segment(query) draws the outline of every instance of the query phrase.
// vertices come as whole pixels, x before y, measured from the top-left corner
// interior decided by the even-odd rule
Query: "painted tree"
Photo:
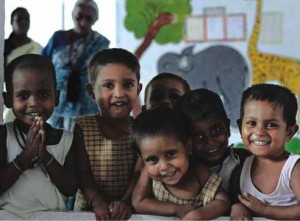
[[[139,39],[144,37],[144,39],[140,46],[136,49],[135,54],[139,59],[145,51],[150,45],[153,40],[160,44],[174,43],[178,43],[183,39],[184,31],[184,23],[185,17],[191,13],[191,9],[190,0],[126,0],[126,8],[127,14],[125,20],[125,27],[130,31],[134,32],[135,37]]]

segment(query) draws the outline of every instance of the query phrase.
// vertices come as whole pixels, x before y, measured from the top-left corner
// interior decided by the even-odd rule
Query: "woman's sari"
[[[56,70],[57,88],[60,92],[59,100],[59,104],[55,109],[49,121],[54,127],[69,129],[72,129],[73,125],[73,118],[77,116],[94,114],[99,112],[96,102],[90,98],[86,90],[86,87],[89,82],[89,79],[87,71],[87,64],[89,60],[96,52],[104,49],[109,46],[109,41],[103,36],[97,32],[93,31],[87,36],[79,39],[71,43],[67,42],[66,35],[66,31],[56,31],[49,41],[47,45],[43,50],[43,54],[51,58]],[[75,98],[70,99],[70,94],[67,93],[70,87],[70,83],[72,87],[76,91]],[[75,78],[77,80],[70,80]]]

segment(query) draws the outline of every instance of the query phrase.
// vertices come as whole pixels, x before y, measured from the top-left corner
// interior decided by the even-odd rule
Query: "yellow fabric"
[[[120,139],[108,139],[104,137],[100,128],[98,119],[100,115],[94,115],[75,118],[75,122],[79,124],[83,129],[85,145],[89,158],[91,168],[97,188],[104,198],[110,201],[117,200],[121,200],[127,189],[132,175],[137,158],[137,154],[132,145],[132,139],[131,134]],[[87,209],[87,203],[81,191],[78,191],[76,197],[74,209],[77,210],[83,210]]]
[[[181,199],[175,196],[171,193],[164,187],[163,183],[159,181],[153,180],[153,193],[156,199],[160,201],[165,201],[174,203],[179,204],[197,204],[201,203],[204,206],[208,204],[213,201],[218,189],[221,184],[222,180],[218,175],[213,173],[209,178],[206,183],[205,185],[199,193],[198,195],[190,199]]]

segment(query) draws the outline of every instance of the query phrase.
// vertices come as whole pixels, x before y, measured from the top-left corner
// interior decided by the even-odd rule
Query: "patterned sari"
[[[89,96],[86,90],[86,86],[89,81],[87,70],[87,62],[95,53],[108,47],[110,42],[103,36],[97,32],[93,31],[85,37],[72,42],[73,43],[67,42],[66,35],[66,31],[56,31],[49,41],[47,45],[43,50],[42,54],[50,58],[51,58],[56,70],[57,88],[60,92],[60,96],[59,105],[55,108],[54,112],[48,122],[55,127],[62,128],[69,130],[73,128],[73,117],[94,114],[99,112],[97,105]],[[68,99],[67,94],[68,82],[72,73],[78,75],[78,79],[75,86],[79,88],[77,91],[78,95],[75,101]]]

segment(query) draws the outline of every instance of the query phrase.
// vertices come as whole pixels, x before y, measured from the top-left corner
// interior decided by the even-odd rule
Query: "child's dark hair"
[[[90,81],[93,85],[96,81],[96,80],[98,72],[98,68],[102,66],[110,63],[114,63],[121,64],[125,65],[135,73],[137,78],[138,82],[140,81],[140,65],[138,59],[130,52],[124,49],[120,48],[113,48],[109,49],[105,49],[96,53],[91,59],[89,62],[88,67],[88,72],[90,77]]]
[[[167,107],[158,107],[156,108],[150,109],[143,112],[133,121],[132,129],[134,145],[138,152],[140,153],[138,146],[139,142],[144,139],[148,137],[153,137],[159,135],[164,135],[171,136],[177,139],[186,145],[188,139],[187,126],[186,120],[181,114],[181,113],[171,108]]]
[[[175,109],[179,110],[188,118],[189,122],[201,121],[212,115],[216,115],[225,121],[228,119],[223,103],[219,95],[211,90],[205,89],[197,89],[189,92],[185,94],[179,98],[175,105]]]
[[[164,73],[160,73],[151,79],[148,83],[145,89],[145,101],[144,101],[146,104],[146,100],[148,96],[148,89],[152,82],[161,80],[166,79],[171,79],[176,80],[182,83],[182,84],[184,88],[185,93],[189,92],[190,91],[190,87],[187,81],[181,77],[177,75],[176,74],[163,72]]]
[[[22,7],[18,7],[12,11],[10,21],[12,25],[14,17],[14,16],[19,13],[22,13],[23,12],[28,15],[29,19],[30,17],[30,15],[27,9]]]
[[[10,93],[13,91],[13,87],[12,82],[14,72],[18,69],[30,69],[47,70],[52,76],[55,88],[56,90],[56,75],[55,68],[51,61],[47,58],[41,55],[33,54],[26,54],[18,57],[9,63],[7,67],[5,69],[5,74],[4,78],[7,92]]]
[[[245,104],[249,101],[267,101],[275,104],[279,106],[279,107],[283,107],[283,118],[289,127],[290,126],[296,123],[296,116],[298,107],[297,103],[297,99],[294,93],[289,89],[287,87],[273,84],[261,83],[263,84],[256,84],[248,88],[243,92],[242,96],[240,112],[240,118],[242,121],[244,114],[244,108]]]

